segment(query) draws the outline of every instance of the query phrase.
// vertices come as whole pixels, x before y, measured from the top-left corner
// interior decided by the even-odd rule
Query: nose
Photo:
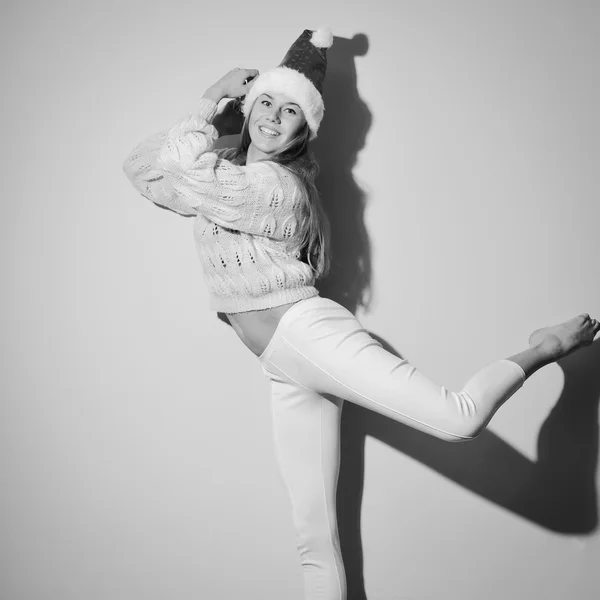
[[[268,116],[269,119],[275,123],[280,124],[281,122],[280,118],[279,111],[277,108],[273,108],[270,112]]]

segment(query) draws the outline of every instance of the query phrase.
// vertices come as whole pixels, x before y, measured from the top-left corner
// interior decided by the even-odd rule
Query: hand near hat
[[[245,96],[252,86],[252,81],[260,72],[255,69],[245,69],[235,68],[230,71],[204,92],[203,97],[212,100],[217,103],[224,98],[239,98]]]

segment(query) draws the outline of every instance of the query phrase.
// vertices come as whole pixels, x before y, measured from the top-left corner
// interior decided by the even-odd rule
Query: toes
[[[588,322],[589,318],[590,318],[588,313],[581,313],[571,319],[571,322],[579,326],[584,325]]]

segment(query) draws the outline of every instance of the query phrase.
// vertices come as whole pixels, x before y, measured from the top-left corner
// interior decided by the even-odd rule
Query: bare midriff
[[[274,334],[281,318],[294,303],[291,303],[269,309],[230,314],[227,314],[227,318],[241,340],[255,355],[259,356],[263,353]]]

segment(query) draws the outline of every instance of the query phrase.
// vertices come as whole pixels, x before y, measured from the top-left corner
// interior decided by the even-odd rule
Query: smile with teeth
[[[280,133],[274,130],[264,126],[259,126],[259,129],[261,133],[267,137],[274,138],[280,135]]]

